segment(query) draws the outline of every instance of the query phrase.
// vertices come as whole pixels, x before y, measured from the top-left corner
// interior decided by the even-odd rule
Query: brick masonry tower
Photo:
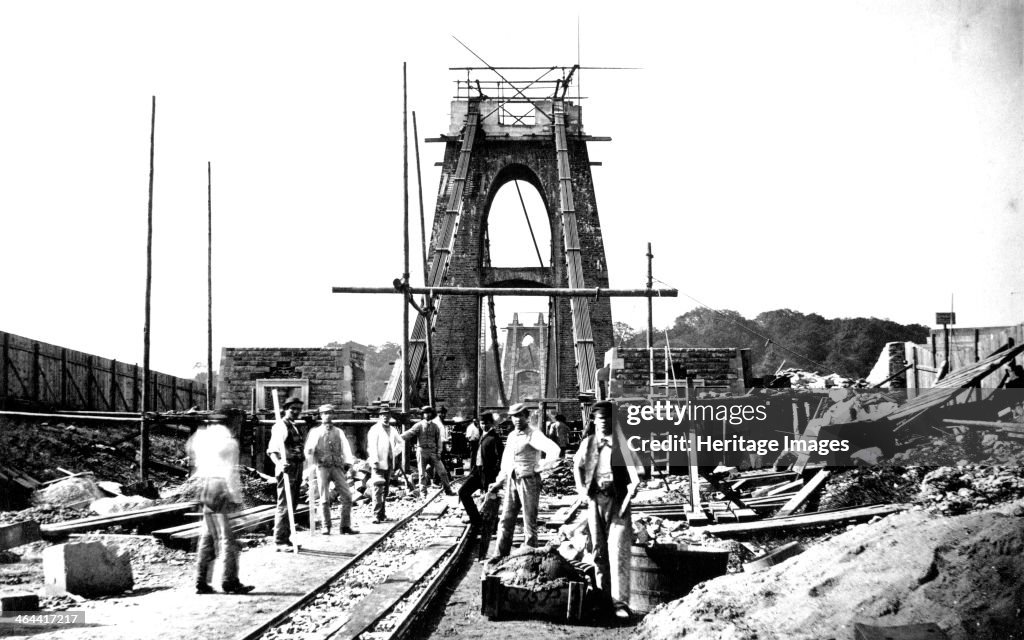
[[[502,79],[485,82],[459,81],[461,98],[452,101],[450,128],[446,135],[426,141],[446,144],[429,251],[429,280],[432,286],[484,287],[608,287],[608,273],[587,144],[596,139],[583,133],[580,107],[565,99],[565,79],[545,84],[547,97],[533,94]],[[436,403],[448,407],[450,412],[472,415],[483,402],[478,384],[480,359],[480,327],[486,308],[481,297],[449,295],[435,300],[432,370]],[[513,180],[524,180],[537,189],[545,206],[551,239],[549,267],[508,268],[487,266],[485,233],[491,204],[500,187]],[[550,321],[542,378],[544,397],[576,398],[580,392],[576,368],[582,342],[591,353],[602,354],[613,345],[611,312],[608,298],[573,300],[578,312],[573,314],[569,298],[550,298]],[[421,316],[413,329],[410,353],[411,401],[420,402],[426,397],[424,332],[426,323]],[[397,366],[386,395],[395,403],[402,397]],[[577,406],[564,406],[565,414],[579,413]],[[510,99],[488,98],[488,94],[516,96]],[[572,187],[567,199],[562,182]],[[558,142],[560,131],[564,131],[564,146]],[[524,257],[533,247],[523,246]],[[595,367],[591,354],[587,367]],[[581,320],[580,308],[588,318]]]
[[[530,398],[536,398],[545,396],[547,376],[547,366],[548,326],[542,313],[538,315],[537,324],[531,325],[519,324],[519,314],[514,314],[512,321],[506,329],[506,338],[502,361],[502,371],[505,389],[510,403],[520,402]]]

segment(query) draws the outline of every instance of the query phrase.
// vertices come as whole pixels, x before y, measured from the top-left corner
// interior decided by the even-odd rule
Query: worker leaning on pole
[[[197,556],[196,581],[196,592],[201,595],[215,592],[208,582],[208,573],[216,554],[220,558],[222,587],[224,592],[242,594],[252,591],[254,587],[242,584],[238,578],[238,561],[239,549],[227,517],[240,508],[242,497],[237,467],[239,452],[238,443],[223,424],[210,424],[199,428],[189,440],[186,446],[195,470],[195,477],[199,483],[198,499],[202,507],[202,524]]]
[[[325,534],[330,534],[331,529],[330,500],[330,483],[334,483],[340,502],[339,529],[342,534],[352,534],[359,533],[351,528],[352,498],[347,476],[347,472],[355,461],[351,448],[343,431],[332,423],[334,405],[326,404],[319,407],[321,423],[310,431],[305,444],[305,454],[315,462],[315,474],[322,519],[322,529]]]
[[[385,406],[380,409],[378,420],[370,428],[367,435],[367,460],[372,470],[371,480],[375,519],[376,524],[388,521],[385,509],[387,496],[389,491],[391,475],[396,467],[395,459],[404,454],[404,442],[397,430],[397,420],[391,417],[389,408]]]
[[[578,493],[587,500],[590,537],[594,559],[597,585],[609,600],[617,618],[628,619],[631,614],[628,605],[630,595],[630,548],[632,541],[632,525],[630,503],[639,481],[637,471],[641,462],[627,446],[623,435],[615,420],[614,404],[600,401],[593,408],[594,432],[585,437],[573,459],[573,474]]]
[[[278,551],[291,549],[291,528],[289,523],[288,504],[289,500],[286,491],[286,478],[290,491],[291,501],[297,501],[302,476],[304,460],[303,446],[306,436],[304,428],[298,423],[303,403],[300,398],[293,396],[286,399],[283,406],[284,415],[277,420],[272,427],[267,453],[275,465],[275,475],[277,482],[277,501],[274,524],[274,536]]]
[[[505,482],[506,488],[502,508],[497,554],[504,557],[510,553],[516,518],[522,509],[525,535],[524,546],[536,547],[538,542],[537,529],[537,520],[541,481],[540,473],[559,463],[559,446],[544,435],[541,429],[529,426],[529,411],[523,403],[516,403],[509,408],[508,414],[513,423],[514,429],[508,436],[503,453],[497,479],[487,488],[490,493],[497,491]],[[542,453],[546,459],[541,462]]]

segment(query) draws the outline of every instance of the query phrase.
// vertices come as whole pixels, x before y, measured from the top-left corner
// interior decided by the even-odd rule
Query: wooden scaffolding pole
[[[145,296],[144,344],[142,394],[143,416],[140,427],[139,464],[140,480],[144,483],[148,481],[149,461],[149,424],[144,414],[151,409],[150,368],[151,307],[152,273],[153,200],[155,141],[155,110],[156,100],[154,95],[152,99],[149,185],[147,219],[146,277]]]

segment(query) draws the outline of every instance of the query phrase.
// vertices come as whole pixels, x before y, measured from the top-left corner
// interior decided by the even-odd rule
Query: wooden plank
[[[8,549],[37,541],[41,539],[40,527],[37,521],[30,520],[4,526],[0,526],[0,550]]]
[[[134,524],[160,518],[180,517],[185,513],[193,508],[193,503],[182,503],[180,504],[164,505],[104,516],[89,517],[60,523],[41,525],[41,532],[44,539],[60,537],[73,533],[79,533],[99,528],[116,525]]]
[[[435,501],[422,510],[419,515],[420,518],[435,519],[439,518],[448,510],[448,504],[443,501]]]
[[[831,473],[826,469],[821,469],[815,475],[806,485],[783,506],[775,517],[783,517],[791,514],[798,509],[818,490],[822,487],[824,482]]]
[[[191,528],[196,527],[196,523],[191,522],[185,524],[159,529],[152,532],[152,536],[162,539],[169,538],[175,534],[187,531]],[[273,505],[259,505],[259,506],[239,511],[233,514],[229,515],[228,520],[236,519],[259,513],[277,508]],[[189,516],[202,514],[190,514],[186,513]]]
[[[800,515],[777,519],[771,519],[754,522],[714,525],[702,528],[700,532],[716,535],[728,535],[743,534],[796,528],[841,522],[847,520],[858,520],[869,519],[877,515],[882,516],[908,509],[910,505],[898,504],[896,505],[877,505]]]
[[[779,495],[785,493],[787,493],[795,489],[799,489],[803,484],[803,480],[799,478],[797,479],[775,488],[765,493],[763,497],[770,497]]]
[[[356,605],[345,622],[327,632],[324,637],[333,640],[352,640],[362,633],[384,615],[412,590],[415,584],[427,574],[455,544],[454,538],[447,542],[435,543],[417,552],[406,565],[379,584]]]
[[[549,528],[558,528],[571,521],[579,511],[585,500],[581,497],[577,497],[575,501],[569,506],[561,508],[551,517],[546,520],[545,525]]]

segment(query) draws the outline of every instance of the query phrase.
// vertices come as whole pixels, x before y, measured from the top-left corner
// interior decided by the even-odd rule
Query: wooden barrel
[[[629,607],[637,614],[646,614],[660,604],[677,599],[685,595],[698,583],[725,574],[727,570],[729,551],[680,545],[657,545],[650,547],[633,545],[631,549],[630,598]]]

